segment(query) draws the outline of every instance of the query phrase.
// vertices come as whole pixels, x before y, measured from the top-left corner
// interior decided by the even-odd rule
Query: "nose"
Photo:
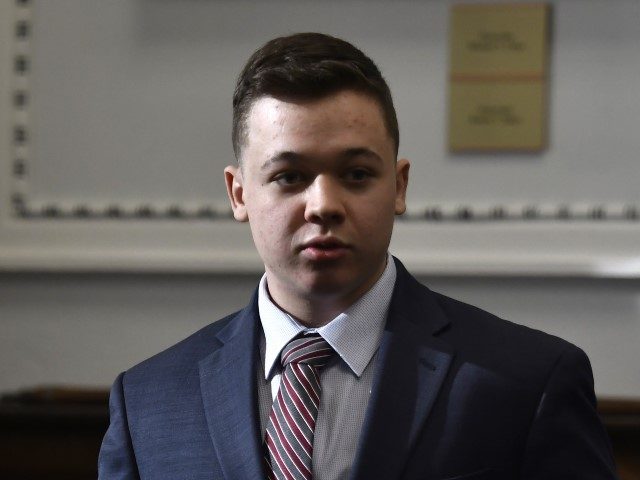
[[[341,189],[339,185],[329,177],[320,174],[308,188],[305,209],[305,218],[307,222],[321,224],[339,224],[345,219],[345,212]]]

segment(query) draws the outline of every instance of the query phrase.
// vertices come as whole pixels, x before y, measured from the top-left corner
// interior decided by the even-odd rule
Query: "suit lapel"
[[[226,479],[242,478],[249,479],[265,478],[262,460],[263,456],[262,441],[259,426],[256,379],[256,366],[258,351],[258,324],[257,293],[251,304],[238,314],[217,336],[219,343],[214,351],[200,362],[200,381],[205,412],[210,434]]]
[[[449,345],[437,338],[435,334],[447,326],[448,321],[428,290],[409,275],[400,262],[395,261],[399,270],[385,331],[378,353],[375,378],[356,457],[351,476],[352,480],[376,478],[395,479],[400,477],[415,442],[432,408],[453,357],[453,351]]]

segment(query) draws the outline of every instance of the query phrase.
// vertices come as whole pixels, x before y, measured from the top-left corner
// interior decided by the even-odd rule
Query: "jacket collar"
[[[243,478],[248,479],[265,478],[263,467],[263,451],[258,409],[257,374],[259,343],[257,292],[253,296],[251,303],[223,328],[216,337],[217,342],[212,353],[200,362],[200,381],[204,408],[210,435],[221,466],[226,478],[231,479]]]
[[[453,350],[450,345],[438,338],[437,334],[448,327],[449,321],[439,306],[434,295],[407,272],[401,262],[395,259],[398,275],[382,342],[380,346],[371,396],[359,442],[358,451],[351,475],[352,480],[376,478],[395,479],[400,477],[417,438],[423,427],[445,378],[453,357]]]
[[[453,349],[436,335],[448,327],[449,321],[439,306],[434,295],[409,274],[399,260],[395,259],[397,276],[387,321],[379,349],[373,387],[351,475],[352,480],[376,478],[394,479],[399,477],[415,442],[432,408],[453,357]],[[211,438],[226,477],[230,479],[240,478],[253,479],[264,478],[262,437],[259,422],[257,386],[260,326],[256,292],[250,304],[233,319],[217,335],[213,352],[200,362],[200,380],[205,411]]]

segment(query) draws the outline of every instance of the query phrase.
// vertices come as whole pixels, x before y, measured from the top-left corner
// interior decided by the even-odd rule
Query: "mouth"
[[[337,238],[329,237],[324,238],[315,238],[303,244],[300,249],[303,256],[314,261],[321,261],[336,260],[341,258],[347,254],[350,249],[350,246]]]

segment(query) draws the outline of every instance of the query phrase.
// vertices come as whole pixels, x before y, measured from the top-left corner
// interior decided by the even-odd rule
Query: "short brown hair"
[[[396,114],[389,88],[380,71],[373,61],[360,50],[346,41],[322,33],[299,33],[293,35],[276,38],[268,42],[252,55],[239,75],[233,97],[233,122],[232,137],[235,156],[240,161],[241,150],[247,135],[247,118],[254,102],[264,96],[302,100],[318,99],[345,89],[353,89],[371,95],[380,105],[386,127],[395,145],[396,155],[399,147],[399,132]]]

